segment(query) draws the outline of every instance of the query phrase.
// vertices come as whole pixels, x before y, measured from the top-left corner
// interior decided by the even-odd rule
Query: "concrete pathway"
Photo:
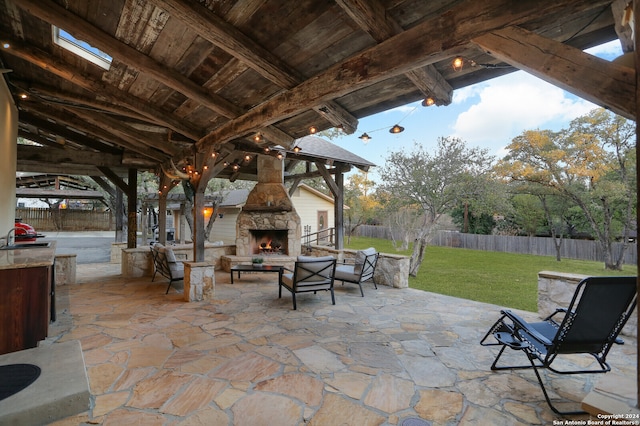
[[[58,425],[104,424],[281,426],[288,425],[505,425],[552,424],[557,417],[547,407],[532,371],[494,373],[488,369],[496,352],[477,343],[498,315],[500,307],[414,290],[366,286],[364,299],[356,286],[337,286],[335,307],[327,293],[298,295],[298,311],[292,310],[291,296],[286,291],[279,300],[277,284],[269,274],[245,274],[231,286],[228,273],[216,273],[215,300],[188,304],[174,288],[165,296],[166,280],[124,279],[119,276],[119,264],[78,265],[77,286],[58,288],[58,318],[45,345],[79,339],[83,350],[92,397],[89,411],[54,423]],[[575,409],[593,386],[593,376],[561,376],[544,374],[555,399],[569,400]],[[635,340],[614,349],[609,358],[617,373],[635,378],[636,364]],[[526,318],[536,319],[533,313],[522,313]]]

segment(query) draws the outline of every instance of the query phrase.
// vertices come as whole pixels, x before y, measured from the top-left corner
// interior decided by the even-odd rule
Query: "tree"
[[[560,196],[574,203],[582,212],[602,250],[606,269],[617,270],[621,268],[636,210],[635,126],[623,118],[601,109],[597,109],[572,121],[568,129],[556,133],[548,130],[527,131],[515,138],[507,148],[511,152],[496,166],[496,171],[514,181],[525,182],[546,188],[552,194]],[[623,241],[617,252],[614,243],[619,238]]]
[[[412,154],[401,151],[392,152],[386,160],[386,165],[381,173],[383,183],[381,187],[396,198],[406,207],[415,206],[421,214],[421,225],[415,230],[413,251],[410,262],[410,275],[416,276],[424,257],[426,247],[442,215],[448,212],[457,204],[476,199],[484,186],[477,181],[485,179],[490,169],[492,157],[488,156],[487,151],[477,148],[468,148],[464,142],[457,138],[440,138],[437,142],[436,150],[432,155],[419,144],[415,144]]]
[[[345,216],[347,228],[347,237],[349,242],[351,237],[358,227],[366,223],[371,223],[375,218],[375,213],[379,208],[379,204],[373,196],[375,182],[369,179],[366,172],[360,170],[355,174],[351,175],[348,179],[344,187],[344,203],[350,207],[345,212]]]

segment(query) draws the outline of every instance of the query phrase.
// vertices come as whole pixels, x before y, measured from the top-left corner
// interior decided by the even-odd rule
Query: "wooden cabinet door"
[[[12,269],[0,271],[0,354],[36,347],[39,341],[47,338],[50,315],[51,267],[38,267],[36,268]]]

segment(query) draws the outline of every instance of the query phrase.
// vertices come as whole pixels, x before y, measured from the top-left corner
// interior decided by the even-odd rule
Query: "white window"
[[[54,43],[71,52],[97,65],[106,70],[109,70],[112,61],[112,57],[83,41],[77,39],[62,29],[52,25]]]

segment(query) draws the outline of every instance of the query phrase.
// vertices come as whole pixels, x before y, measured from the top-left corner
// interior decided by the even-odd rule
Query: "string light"
[[[261,133],[256,133],[256,134],[253,138],[254,142],[258,143],[263,141],[263,135],[262,137]]]
[[[389,133],[394,134],[398,134],[404,131],[406,129],[399,124],[416,110],[417,106],[416,106],[409,111],[408,111],[402,119],[396,124],[390,128],[386,127],[381,128],[374,130],[372,130],[365,132],[360,136],[358,138],[362,140],[365,144],[369,142],[372,138],[368,133],[373,133],[382,130],[388,129]]]
[[[317,128],[313,125],[309,127],[309,133],[311,134],[315,134],[317,132]]]
[[[405,130],[404,127],[400,126],[397,124],[396,124],[388,131],[393,134],[397,134],[402,132]]]
[[[462,57],[457,57],[453,59],[452,66],[455,71],[461,71],[464,65],[464,59],[463,61]]]
[[[434,105],[436,103],[434,99],[432,97],[428,97],[422,102],[422,106],[427,107]]]

